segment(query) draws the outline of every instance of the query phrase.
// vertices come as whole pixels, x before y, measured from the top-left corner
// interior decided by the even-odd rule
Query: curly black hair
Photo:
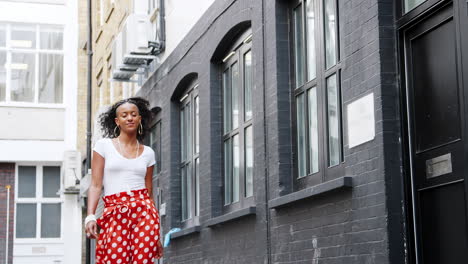
[[[137,139],[142,143],[148,131],[153,117],[153,115],[149,108],[150,104],[147,100],[140,97],[134,97],[121,100],[112,105],[106,112],[102,113],[99,117],[99,122],[102,129],[103,137],[116,138],[120,133],[120,129],[116,129],[115,119],[117,115],[117,108],[121,105],[125,103],[130,103],[136,105],[139,111],[141,118],[141,123],[143,128],[141,134],[137,132]]]

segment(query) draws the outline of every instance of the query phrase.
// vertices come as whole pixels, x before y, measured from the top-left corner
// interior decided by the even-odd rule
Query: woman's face
[[[141,121],[141,117],[139,113],[138,107],[134,104],[126,102],[118,107],[116,116],[115,120],[116,124],[120,127],[121,131],[128,133],[135,133],[137,130]]]

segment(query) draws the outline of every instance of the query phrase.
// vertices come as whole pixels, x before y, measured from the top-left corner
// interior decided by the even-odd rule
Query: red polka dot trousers
[[[123,192],[110,195],[103,197],[105,208],[102,217],[96,220],[101,229],[99,233],[96,250],[96,264],[149,264],[154,263],[155,257],[159,255],[157,250],[161,250],[158,246],[158,242],[160,238],[159,217],[158,213],[153,203],[150,199],[147,188],[128,192]]]

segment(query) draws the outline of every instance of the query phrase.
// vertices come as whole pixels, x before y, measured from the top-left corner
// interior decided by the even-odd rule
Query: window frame
[[[251,99],[251,105],[252,115],[249,120],[245,120],[245,84],[244,57],[249,51],[252,59],[252,80],[252,89],[254,85],[254,57],[252,41],[252,30],[248,29],[239,36],[230,49],[227,49],[226,56],[221,62],[220,73],[219,79],[221,83],[220,88],[221,88],[222,118],[222,175],[223,188],[222,189],[222,210],[223,214],[231,212],[254,205],[254,198],[255,194],[253,190],[251,196],[246,197],[246,167],[245,163],[246,153],[246,129],[252,128],[252,146],[254,146],[253,131],[254,133],[253,118],[253,100]],[[235,129],[231,127],[227,132],[224,131],[225,119],[224,109],[225,97],[223,79],[223,74],[231,69],[234,64],[237,64],[239,77],[238,80],[238,100],[237,102],[239,111],[238,118],[238,125]],[[239,139],[239,200],[234,202],[231,195],[231,201],[228,205],[226,202],[226,193],[225,170],[226,163],[225,158],[225,142],[231,139],[231,143],[236,135]],[[255,176],[253,171],[252,184],[254,187]],[[231,105],[230,113],[232,118],[232,107]],[[232,84],[231,79],[229,79],[230,86]],[[254,147],[252,153],[254,159]],[[253,94],[251,89],[251,98]],[[232,96],[230,101],[232,103]]]
[[[64,201],[64,195],[61,191],[59,197],[43,197],[43,168],[48,166],[59,167],[62,171],[62,164],[54,162],[34,163],[24,162],[24,163],[15,163],[15,199],[14,208],[15,212],[14,217],[14,232],[13,236],[15,243],[22,243],[26,244],[30,243],[34,243],[38,241],[49,242],[64,242],[64,219],[63,215],[64,211],[63,205]],[[17,204],[36,204],[36,218],[35,222],[36,226],[36,236],[32,238],[17,238]],[[51,238],[41,238],[42,204],[60,204],[60,236]],[[35,193],[36,197],[28,198],[24,198],[18,197],[19,183],[19,167],[23,166],[34,166],[36,169],[36,187]],[[62,178],[62,174],[60,174],[60,191],[63,187]]]
[[[199,167],[200,161],[200,151],[196,152],[196,143],[195,138],[196,134],[195,121],[196,117],[195,108],[195,100],[197,99],[199,105],[199,97],[198,80],[194,79],[187,87],[189,87],[179,98],[177,102],[178,103],[179,133],[180,146],[179,150],[180,156],[180,160],[178,167],[181,182],[180,189],[181,193],[180,198],[181,202],[180,213],[180,222],[183,228],[192,226],[199,225],[200,208],[199,189],[200,191],[199,174],[199,169],[197,173],[195,165]],[[190,148],[191,154],[187,153],[187,159],[183,161],[182,152],[183,143],[182,140],[182,123],[181,114],[183,109],[187,107],[187,105],[190,105],[190,122],[191,124],[189,134],[190,132]],[[182,189],[182,176],[183,178],[182,170],[187,167],[188,167],[189,174],[191,182],[191,190],[186,192],[191,194],[189,198],[190,204],[188,204],[187,212],[187,216],[184,220],[184,215],[182,203],[183,202]],[[199,118],[198,123],[199,125]],[[198,135],[199,137],[199,130]]]
[[[421,3],[410,10],[406,12],[405,9],[405,0],[399,0],[394,3],[395,8],[396,12],[396,28],[403,28],[407,26],[414,20],[419,18],[425,13],[430,12],[438,7],[445,5],[448,1],[438,0],[427,0]]]
[[[315,47],[315,78],[308,81],[308,43],[306,15],[306,0],[294,0],[290,5],[289,15],[290,25],[290,64],[291,74],[290,74],[292,90],[291,96],[292,129],[294,161],[292,191],[296,191],[344,176],[344,161],[343,126],[343,104],[341,88],[341,77],[342,63],[341,56],[342,52],[340,42],[339,21],[339,5],[338,0],[333,0],[335,5],[337,21],[335,24],[336,38],[335,48],[336,58],[336,63],[328,69],[326,65],[325,8],[325,0],[316,0],[314,5],[315,19],[314,23],[315,27],[314,35]],[[328,93],[327,80],[336,74],[336,83],[338,103],[338,128],[340,152],[339,157],[339,164],[330,166],[329,163],[330,156],[329,139]],[[318,160],[318,171],[313,173],[309,172],[310,163],[309,114],[308,92],[312,89],[316,89],[317,112]],[[304,161],[306,165],[306,175],[301,176],[299,174],[298,129],[298,121],[297,98],[301,95],[305,96],[304,103],[302,110],[304,114],[305,126],[306,153]],[[304,77],[304,83],[298,86],[296,78],[298,68],[295,61],[296,43],[294,12],[299,6],[302,11],[302,27],[300,31],[302,43],[302,53],[305,58],[301,69]]]
[[[34,54],[34,67],[33,88],[34,98],[32,102],[22,101],[15,101],[11,99],[12,83],[12,69],[9,67],[5,69],[6,78],[5,89],[5,100],[0,102],[0,106],[16,106],[33,107],[56,108],[64,108],[66,100],[64,73],[65,71],[65,58],[64,45],[65,43],[63,38],[64,30],[64,25],[50,24],[22,23],[5,22],[0,24],[5,25],[6,42],[4,47],[0,47],[0,52],[5,52],[6,59],[5,65],[12,63],[12,54],[16,53],[25,54]],[[62,103],[42,103],[39,101],[40,87],[40,59],[41,55],[60,55],[62,58]],[[11,35],[13,26],[29,26],[34,27],[35,37],[35,47],[29,48],[23,48],[13,47],[11,44]],[[62,49],[44,49],[40,47],[41,35],[41,27],[53,27],[60,28],[62,35]]]

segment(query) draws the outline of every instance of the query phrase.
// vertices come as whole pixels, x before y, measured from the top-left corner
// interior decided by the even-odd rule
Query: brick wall
[[[344,175],[353,177],[353,187],[348,190],[341,190],[293,203],[278,209],[267,209],[268,200],[290,193],[293,189],[293,121],[291,88],[289,2],[280,0],[274,1],[218,0],[212,5],[182,42],[147,82],[138,94],[150,100],[152,107],[162,108],[162,160],[161,185],[165,194],[164,201],[167,206],[167,215],[163,217],[164,231],[180,225],[180,189],[178,127],[177,121],[178,109],[171,100],[177,86],[187,74],[198,73],[200,104],[200,172],[201,203],[201,232],[176,238],[166,250],[165,263],[379,263],[404,263],[401,208],[397,206],[401,197],[397,183],[401,176],[399,171],[398,118],[394,55],[393,0],[339,0],[342,66],[341,71],[345,157]],[[222,146],[220,146],[222,129],[221,89],[211,59],[228,31],[243,21],[249,21],[253,32],[252,48],[255,68],[254,109],[255,180],[254,187],[256,214],[208,228],[204,223],[219,215],[222,207]],[[347,145],[346,105],[372,91],[374,97],[376,132],[375,139],[350,150]]]
[[[14,223],[14,204],[15,170],[15,164],[11,163],[0,163],[0,263],[5,263],[6,251],[6,233],[7,211],[7,193],[6,186],[9,185],[11,186],[10,192],[9,225],[9,244],[8,263],[12,263],[13,247]]]

